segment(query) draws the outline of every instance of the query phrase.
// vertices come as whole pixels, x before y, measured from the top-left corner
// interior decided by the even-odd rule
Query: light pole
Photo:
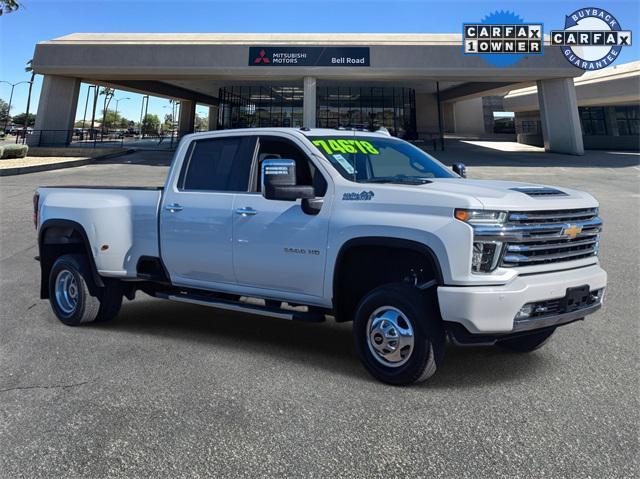
[[[87,94],[86,98],[84,111],[82,125],[82,135],[84,135],[85,125],[86,119],[86,115],[88,107],[89,96],[92,88],[96,89],[95,85],[89,85],[87,89]]]
[[[118,117],[118,105],[120,101],[129,100],[130,100],[129,96],[124,98],[117,99],[115,100],[116,104],[115,113],[114,118],[117,123]]]
[[[140,138],[142,139],[144,138],[143,127],[144,118],[146,113],[145,112],[145,102],[148,106],[149,95],[146,95],[142,97],[141,111],[140,118]]]
[[[10,97],[8,105],[7,117],[6,117],[4,126],[3,131],[4,132],[6,131],[9,119],[12,101],[13,94],[15,86],[25,83],[32,83],[29,81],[23,81],[15,83],[11,83],[7,81],[0,81],[0,83],[5,83],[11,86],[11,90]],[[27,119],[24,121],[28,121],[28,117]]]

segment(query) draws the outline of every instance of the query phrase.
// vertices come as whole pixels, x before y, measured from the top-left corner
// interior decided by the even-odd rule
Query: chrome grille
[[[596,208],[584,209],[514,212],[509,212],[506,223],[500,227],[477,228],[475,232],[479,240],[499,241],[503,243],[501,266],[510,267],[540,265],[575,260],[597,255],[599,247],[599,234],[603,226]]]

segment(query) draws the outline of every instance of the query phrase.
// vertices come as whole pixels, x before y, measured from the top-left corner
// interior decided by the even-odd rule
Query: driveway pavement
[[[243,315],[152,299],[140,293],[135,302],[126,302],[118,319],[108,324],[75,328],[65,327],[54,318],[47,302],[38,299],[38,272],[31,200],[35,185],[78,184],[157,185],[163,181],[169,159],[167,153],[147,152],[71,169],[0,178],[0,478],[73,477],[397,477],[572,477],[617,478],[638,476],[639,364],[638,292],[640,246],[638,156],[592,152],[581,158],[542,154],[524,158],[482,147],[457,143],[439,156],[450,163],[459,159],[469,164],[469,177],[515,179],[586,189],[599,198],[606,228],[602,240],[602,261],[611,278],[604,309],[587,320],[559,329],[549,345],[530,355],[510,354],[494,348],[448,348],[445,366],[428,383],[407,389],[386,386],[371,379],[359,364],[352,344],[350,324],[307,324]],[[530,167],[534,160],[545,167]]]

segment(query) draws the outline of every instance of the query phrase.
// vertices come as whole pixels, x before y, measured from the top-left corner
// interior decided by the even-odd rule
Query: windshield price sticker
[[[332,155],[336,153],[345,154],[351,154],[360,153],[372,155],[378,155],[379,152],[370,142],[362,140],[344,139],[322,139],[320,140],[313,140],[313,144],[317,147],[322,148],[328,155]]]

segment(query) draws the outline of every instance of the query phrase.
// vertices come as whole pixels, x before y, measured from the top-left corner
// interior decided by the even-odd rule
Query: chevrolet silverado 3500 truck
[[[356,349],[367,371],[383,382],[404,385],[429,378],[442,362],[446,338],[457,344],[494,344],[523,353],[540,347],[558,327],[583,318],[601,308],[607,278],[598,261],[599,235],[602,227],[596,200],[585,192],[534,184],[466,179],[462,163],[450,170],[417,147],[384,133],[339,129],[295,129],[268,128],[217,131],[187,135],[177,147],[164,188],[70,187],[39,187],[34,197],[34,219],[38,233],[42,298],[48,298],[56,316],[69,326],[116,317],[124,297],[133,299],[138,289],[154,297],[286,319],[321,321],[329,314],[339,321],[352,321]]]

